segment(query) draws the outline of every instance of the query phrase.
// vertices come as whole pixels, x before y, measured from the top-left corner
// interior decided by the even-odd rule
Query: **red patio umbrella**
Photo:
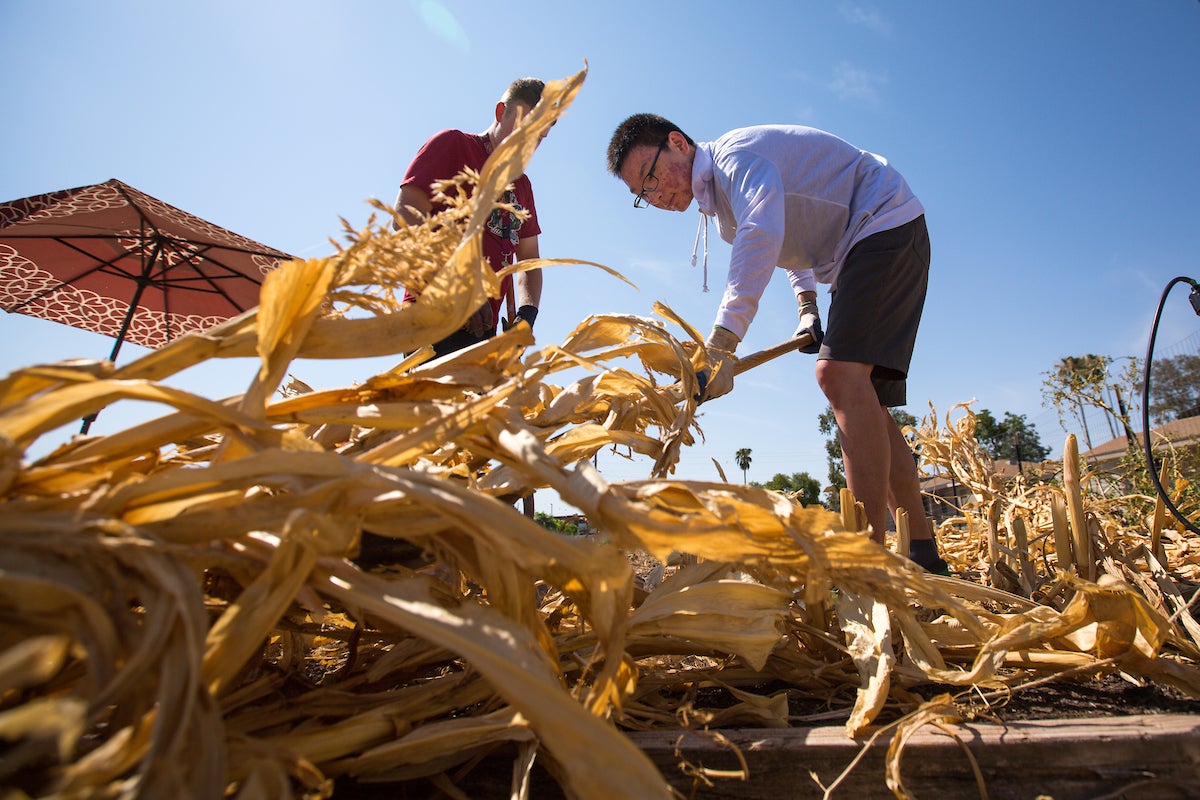
[[[0,308],[46,319],[116,338],[110,358],[113,362],[125,340],[155,349],[183,333],[208,328],[257,305],[264,274],[292,256],[236,234],[112,179],[103,183],[29,197],[0,204]]]

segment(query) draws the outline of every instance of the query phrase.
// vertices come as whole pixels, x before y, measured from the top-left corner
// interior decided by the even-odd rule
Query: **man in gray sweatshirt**
[[[651,206],[683,212],[696,200],[704,223],[715,217],[721,238],[733,246],[722,300],[706,345],[709,366],[697,373],[702,402],[724,395],[733,388],[733,354],[748,330],[775,267],[786,270],[798,304],[799,334],[813,334],[817,382],[832,407],[837,422],[848,487],[864,506],[873,539],[883,543],[888,511],[907,510],[910,522],[910,558],[931,572],[948,573],[923,510],[913,455],[887,408],[906,404],[906,380],[925,297],[931,255],[923,207],[901,175],[884,158],[860,149],[831,134],[804,126],[769,125],[736,129],[712,142],[698,144],[671,121],[652,114],[635,114],[619,124],[608,146],[607,167],[632,191],[635,207]],[[822,333],[816,302],[815,282],[831,286],[826,332]]]

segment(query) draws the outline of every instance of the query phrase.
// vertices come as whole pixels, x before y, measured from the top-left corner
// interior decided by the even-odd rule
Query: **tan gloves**
[[[705,344],[707,365],[696,374],[699,385],[699,392],[696,398],[699,404],[728,393],[732,390],[734,381],[734,370],[737,360],[734,352],[741,339],[730,331],[715,325]]]
[[[812,354],[818,353],[820,345],[823,339],[823,332],[821,326],[817,304],[812,301],[800,301],[798,309],[799,325],[792,337],[796,338],[808,332],[812,337],[812,342],[808,345],[798,348],[801,352]]]

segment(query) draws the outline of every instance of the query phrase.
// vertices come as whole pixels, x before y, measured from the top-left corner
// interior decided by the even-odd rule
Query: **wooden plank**
[[[910,738],[902,758],[901,774],[906,790],[918,798],[988,798],[992,800],[1031,800],[1042,795],[1057,800],[1088,800],[1108,795],[1139,800],[1176,800],[1200,795],[1200,715],[1159,715],[995,723],[973,723],[951,726],[962,745],[935,728],[922,729]],[[732,729],[713,734],[677,731],[627,733],[683,796],[700,800],[775,800],[823,797],[822,785],[831,785],[859,754],[866,740],[848,740],[841,727],[784,729]],[[830,796],[849,799],[894,797],[886,785],[885,758],[891,736],[881,736]],[[506,749],[454,782],[469,798],[507,800],[513,753]],[[370,787],[339,784],[334,800],[426,798],[432,786],[418,782]],[[535,767],[531,797],[541,800],[560,800],[564,795],[541,767]],[[730,747],[735,745],[750,770],[746,781],[722,776],[705,781],[693,778],[694,768],[737,771],[741,763]],[[975,759],[987,792],[979,790],[966,750]]]
[[[1043,795],[1059,800],[1081,800],[1099,797],[1126,785],[1141,784],[1130,799],[1198,797],[1200,773],[1200,715],[1152,715],[1096,719],[1031,721],[1002,724],[970,723],[951,727],[963,746],[936,728],[926,728],[910,737],[902,758],[901,775],[907,790],[917,797],[982,798],[965,747],[977,763],[990,800],[1028,800]],[[810,772],[828,787],[854,759],[867,741],[848,740],[840,726],[808,729],[722,731],[721,735],[740,750],[751,775],[745,782],[726,779],[703,787],[697,797],[745,800],[820,797],[824,794]],[[679,777],[680,762],[721,770],[736,770],[739,762],[729,747],[702,733],[654,732],[630,735],[680,791],[689,792],[694,781]],[[885,778],[885,758],[891,736],[881,736],[832,796],[845,798],[892,797]]]

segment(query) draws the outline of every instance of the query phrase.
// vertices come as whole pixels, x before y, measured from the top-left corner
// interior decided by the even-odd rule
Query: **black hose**
[[[1148,471],[1156,489],[1159,497],[1180,523],[1193,533],[1200,534],[1200,529],[1193,525],[1173,503],[1161,483],[1154,460],[1149,420],[1149,399],[1153,351],[1158,327],[1168,294],[1177,283],[1185,282],[1191,285],[1192,289],[1189,299],[1196,313],[1200,316],[1200,288],[1195,280],[1185,277],[1176,277],[1169,282],[1162,293],[1154,318],[1147,348],[1144,369],[1142,400],[1143,442]]]

